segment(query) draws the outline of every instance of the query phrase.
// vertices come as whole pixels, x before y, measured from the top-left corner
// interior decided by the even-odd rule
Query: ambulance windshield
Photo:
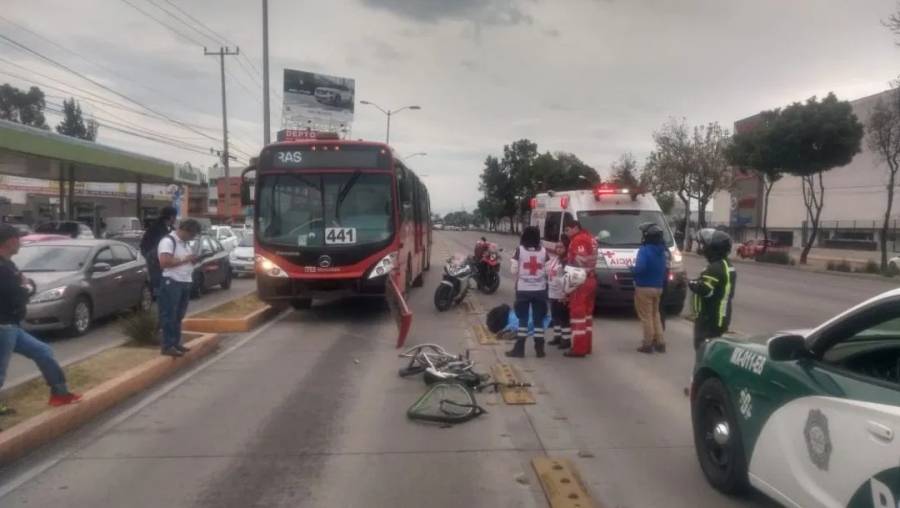
[[[641,245],[642,234],[639,228],[641,224],[648,222],[654,222],[663,229],[666,246],[671,247],[675,244],[668,226],[662,213],[658,211],[646,210],[595,210],[579,212],[578,219],[582,226],[593,234],[598,240],[600,246],[628,248],[635,248]]]

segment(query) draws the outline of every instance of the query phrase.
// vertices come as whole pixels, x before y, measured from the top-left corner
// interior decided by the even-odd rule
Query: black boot
[[[535,349],[536,355],[539,359],[545,357],[545,353],[544,340],[542,339],[535,339]]]
[[[554,346],[558,346],[560,345],[562,341],[561,337],[557,336],[556,337],[548,342],[547,341],[547,345]]]
[[[524,358],[525,354],[524,352],[525,344],[525,338],[518,338],[516,341],[512,350],[506,352],[505,355],[512,358]]]
[[[565,339],[561,340],[559,345],[559,349],[563,350],[572,348],[571,347],[571,340],[569,339]]]

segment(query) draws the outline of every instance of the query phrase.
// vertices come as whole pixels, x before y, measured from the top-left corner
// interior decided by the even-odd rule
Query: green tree
[[[684,220],[679,222],[680,236],[690,242],[689,227],[691,211],[691,181],[694,169],[693,150],[690,131],[684,120],[670,119],[658,130],[653,133],[653,138],[656,146],[649,156],[642,175],[644,184],[654,195],[667,194],[673,194],[681,201],[684,209]]]
[[[730,187],[732,172],[726,156],[726,150],[730,143],[729,130],[722,128],[716,121],[703,126],[694,127],[693,137],[691,145],[694,163],[689,180],[689,195],[698,202],[698,224],[700,228],[706,228],[706,212],[709,202],[717,193]]]
[[[46,106],[44,92],[39,88],[33,86],[26,92],[7,84],[0,85],[0,119],[11,121],[43,129],[48,129],[43,111]]]
[[[749,170],[755,173],[762,179],[764,190],[761,224],[764,240],[769,240],[767,224],[770,197],[773,187],[783,176],[784,153],[782,144],[783,138],[779,136],[774,127],[781,110],[762,111],[759,115],[758,122],[745,132],[737,133],[733,136],[732,141],[726,152],[726,156],[731,164],[743,170]],[[769,247],[767,241],[763,245],[763,252]]]
[[[485,161],[485,165],[481,175],[481,180],[479,188],[489,202],[492,217],[497,221],[501,218],[508,217],[515,228],[515,217],[517,209],[516,195],[511,176],[496,157],[488,156]]]
[[[99,125],[96,121],[92,120],[85,122],[80,105],[74,98],[63,101],[63,120],[56,126],[56,131],[60,134],[90,141],[95,141],[97,134]]]
[[[618,160],[610,165],[611,175],[611,180],[615,185],[635,191],[640,188],[640,170],[637,162],[634,157],[629,151],[620,156]]]
[[[898,169],[900,171],[900,89],[895,88],[888,95],[887,102],[879,98],[867,123],[867,146],[875,155],[878,160],[887,166],[888,182],[886,186],[887,194],[887,200],[880,238],[881,262],[881,272],[886,272],[888,267],[887,252],[887,241],[891,214],[893,206]]]
[[[809,253],[818,236],[821,213],[824,206],[825,192],[823,173],[850,163],[855,155],[860,152],[864,129],[847,101],[839,101],[832,92],[820,102],[814,96],[805,103],[795,103],[785,108],[775,123],[776,135],[780,136],[784,151],[784,171],[801,178],[803,199],[810,231],[806,238],[800,260],[801,264],[805,264]]]

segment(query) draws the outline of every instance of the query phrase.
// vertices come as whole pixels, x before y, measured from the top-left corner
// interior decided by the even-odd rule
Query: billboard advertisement
[[[307,127],[317,130],[337,130],[344,126],[349,126],[353,118],[355,98],[355,79],[346,78],[290,69],[284,69],[284,86],[283,123],[288,126]]]

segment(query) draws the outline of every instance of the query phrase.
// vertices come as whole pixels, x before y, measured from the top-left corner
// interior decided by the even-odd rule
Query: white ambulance
[[[561,239],[566,216],[576,220],[597,239],[599,247],[596,270],[598,285],[596,300],[598,307],[624,307],[633,306],[634,285],[631,271],[642,237],[639,225],[652,221],[663,229],[666,243],[670,252],[670,272],[663,303],[666,311],[673,314],[681,313],[684,305],[687,288],[687,279],[682,256],[675,244],[672,233],[656,200],[650,194],[634,193],[629,189],[602,184],[588,190],[549,192],[538,194],[531,202],[531,225],[536,226],[540,229],[545,246],[550,247]]]

